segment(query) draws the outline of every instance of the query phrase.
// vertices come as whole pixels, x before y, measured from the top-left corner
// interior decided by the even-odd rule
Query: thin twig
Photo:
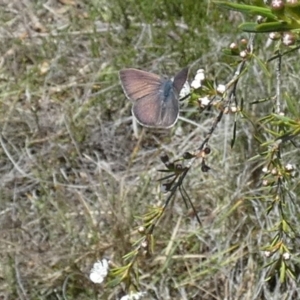
[[[276,112],[278,115],[281,111],[281,65],[282,57],[279,52],[278,61],[277,59],[276,74],[276,82]]]

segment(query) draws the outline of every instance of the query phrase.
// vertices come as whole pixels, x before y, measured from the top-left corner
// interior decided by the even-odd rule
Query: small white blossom
[[[203,81],[205,78],[205,76],[204,69],[198,69],[195,77],[195,80]]]
[[[283,259],[285,260],[289,260],[291,255],[289,254],[291,253],[285,252],[283,255]]]
[[[263,167],[262,172],[265,173],[269,173],[268,167],[264,166],[266,167]]]
[[[189,95],[191,91],[190,86],[188,82],[189,81],[186,81],[183,86],[179,94],[179,98],[183,98],[188,95]]]
[[[201,87],[201,85],[200,81],[193,80],[191,84],[191,87],[195,89],[197,89]]]
[[[107,259],[103,259],[101,260],[100,260],[95,263],[94,263],[93,267],[90,272],[90,274],[89,276],[91,281],[95,283],[99,283],[99,284],[103,282],[108,273],[109,267],[109,262]]]
[[[238,49],[238,45],[237,44],[233,42],[233,43],[230,44],[229,47],[231,50],[237,50]]]
[[[148,242],[146,240],[141,243],[141,247],[146,248],[148,247]]]
[[[285,166],[285,168],[287,171],[291,171],[294,170],[294,165],[293,165],[289,163]]]
[[[219,84],[217,87],[217,92],[221,94],[223,94],[226,90],[226,86],[222,84]]]
[[[273,32],[269,33],[269,39],[273,40],[277,40],[281,37],[280,33],[276,32]]]
[[[191,84],[191,87],[195,89],[197,89],[201,87],[201,83],[205,78],[204,69],[199,69],[197,72],[197,73],[194,79]]]
[[[237,107],[236,106],[232,106],[230,109],[232,113],[236,113],[237,111]]]
[[[199,100],[201,104],[201,106],[205,107],[205,106],[209,105],[210,101],[210,99],[206,96],[207,97],[199,98]]]
[[[271,256],[271,252],[269,251],[264,251],[264,255],[267,257],[270,257]]]
[[[240,52],[240,57],[242,58],[246,58],[248,53],[246,52],[248,51],[244,50]]]
[[[269,181],[265,179],[265,180],[262,181],[262,185],[265,186],[267,186],[269,183]]]
[[[287,34],[286,32],[283,36],[282,41],[284,45],[289,46],[294,44],[295,42],[295,38],[293,34],[294,33],[289,32]]]
[[[272,8],[274,9],[279,8],[283,8],[284,4],[283,0],[273,0],[271,3]]]
[[[143,226],[139,226],[138,231],[140,233],[144,233],[145,231],[145,227]]]
[[[137,292],[139,293],[135,293],[128,295],[123,296],[120,300],[138,300],[143,298],[147,293],[145,292]]]
[[[278,174],[278,170],[275,168],[274,167],[271,171],[272,176],[273,175],[277,175]]]

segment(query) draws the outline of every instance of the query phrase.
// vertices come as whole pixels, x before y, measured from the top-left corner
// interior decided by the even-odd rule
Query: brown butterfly
[[[119,72],[120,78],[124,92],[129,99],[133,102],[132,112],[134,116],[140,124],[147,127],[166,128],[172,127],[177,121],[179,113],[179,93],[187,79],[188,73],[188,68],[185,68],[176,75],[173,80],[163,78],[158,75],[144,71],[131,68],[127,69],[124,69]]]

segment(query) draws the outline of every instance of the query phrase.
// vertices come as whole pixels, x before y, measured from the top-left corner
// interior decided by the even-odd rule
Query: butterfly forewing
[[[176,75],[175,76],[173,81],[173,85],[177,92],[179,96],[179,94],[183,86],[187,79],[189,69],[188,68],[184,68]]]
[[[120,79],[123,87],[124,93],[125,91],[127,97],[133,101],[135,101],[148,95],[159,89],[163,82],[160,76],[147,72],[135,69],[125,69],[120,71]]]

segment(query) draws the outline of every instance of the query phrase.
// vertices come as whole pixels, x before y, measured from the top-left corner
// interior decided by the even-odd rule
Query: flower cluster
[[[102,283],[107,275],[108,275],[109,267],[109,262],[107,259],[103,259],[101,260],[100,260],[95,263],[94,264],[90,272],[90,274],[89,276],[91,281],[98,284]]]

